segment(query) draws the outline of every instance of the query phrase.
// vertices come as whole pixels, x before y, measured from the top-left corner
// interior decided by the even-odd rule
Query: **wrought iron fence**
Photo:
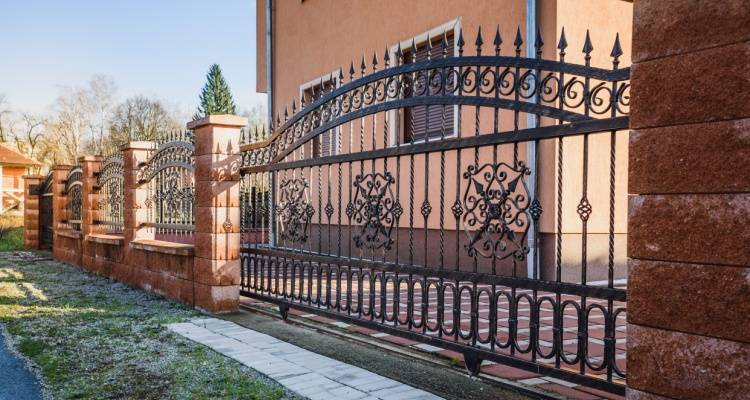
[[[138,175],[139,183],[148,185],[148,195],[144,205],[149,211],[149,225],[155,228],[156,239],[175,241],[192,240],[195,220],[194,213],[195,194],[194,163],[194,134],[190,131],[166,132],[157,138],[156,142],[158,146],[147,162],[139,167]]]
[[[80,166],[74,166],[68,173],[65,180],[64,193],[66,197],[65,210],[65,219],[63,223],[68,229],[79,230],[81,229],[82,217],[82,185],[83,173]]]
[[[501,55],[502,39],[498,31],[492,43],[494,55],[484,55],[481,28],[469,56],[460,30],[454,45],[448,35],[383,54],[382,62],[374,55],[369,69],[363,58],[358,71],[351,63],[346,77],[340,68],[337,86],[321,84],[317,94],[284,111],[283,123],[278,116],[272,133],[256,132],[243,147],[242,193],[271,191],[268,197],[242,202],[243,214],[260,223],[259,235],[243,237],[242,294],[278,304],[284,317],[291,307],[461,352],[470,372],[477,373],[483,360],[499,362],[623,394],[625,374],[625,237],[624,233],[625,191],[622,159],[629,119],[629,68],[620,68],[621,46],[616,37],[607,69],[591,66],[593,46],[588,34],[582,47],[583,65],[566,62],[567,41],[563,30],[554,60],[542,59],[544,42],[537,36],[534,55],[522,57],[523,38],[517,33],[509,56]],[[322,157],[315,151],[325,139],[336,151]]]
[[[121,234],[123,232],[124,218],[123,220],[124,197],[124,171],[123,158],[121,152],[117,152],[105,157],[97,177],[97,188],[99,192],[99,200],[98,204],[100,219],[97,223],[103,225],[108,232]]]

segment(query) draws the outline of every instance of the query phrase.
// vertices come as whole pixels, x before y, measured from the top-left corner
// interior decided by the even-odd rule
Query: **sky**
[[[189,115],[194,111],[210,64],[218,62],[232,90],[236,104],[241,111],[265,102],[265,95],[255,93],[255,0],[0,0],[0,94],[5,95],[13,110],[40,113],[47,111],[63,87],[84,87],[94,74],[111,76],[117,86],[119,99],[139,94],[159,99]]]

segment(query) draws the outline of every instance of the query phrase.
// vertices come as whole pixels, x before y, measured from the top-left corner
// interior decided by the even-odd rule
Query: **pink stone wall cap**
[[[234,127],[245,127],[248,123],[248,118],[229,114],[222,114],[218,115],[210,115],[197,120],[191,121],[187,123],[187,129],[196,129],[208,125],[214,125]]]
[[[26,180],[33,180],[35,179],[40,180],[44,178],[45,176],[43,175],[34,174],[30,175],[23,175],[22,178]]]
[[[78,157],[78,162],[93,161],[102,161],[103,159],[103,157],[102,156],[94,155],[86,155]]]
[[[59,164],[61,165],[53,165],[55,166],[51,167],[51,170],[69,170],[73,168],[73,166],[71,165]]]
[[[121,151],[133,149],[131,150],[152,150],[156,147],[154,142],[148,141],[130,141],[132,142],[125,143],[120,146]]]

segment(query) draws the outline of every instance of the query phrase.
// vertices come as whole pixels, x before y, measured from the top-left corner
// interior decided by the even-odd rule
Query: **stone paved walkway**
[[[268,376],[294,392],[311,399],[327,400],[332,398],[346,400],[371,399],[387,399],[391,400],[410,399],[418,400],[441,399],[438,396],[368,371],[306,350],[268,335],[248,329],[234,323],[214,318],[202,318],[190,322],[169,325],[169,329],[187,338],[204,345]]]

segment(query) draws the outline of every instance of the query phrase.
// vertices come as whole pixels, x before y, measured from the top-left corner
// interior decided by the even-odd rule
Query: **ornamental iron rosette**
[[[310,202],[307,192],[308,184],[305,178],[292,178],[282,180],[279,185],[280,199],[277,210],[279,217],[281,226],[280,233],[280,239],[294,243],[303,243],[307,241],[310,222],[315,212]]]
[[[348,205],[346,211],[348,216],[361,226],[360,232],[353,237],[355,243],[358,248],[378,249],[382,248],[389,250],[394,242],[391,236],[395,222],[403,212],[401,205],[395,199],[391,186],[396,181],[389,172],[381,173],[373,173],[356,176],[354,184],[356,191],[353,202]]]
[[[462,212],[457,215],[463,214],[463,226],[469,242],[466,246],[469,256],[476,257],[492,258],[501,260],[511,257],[519,261],[524,260],[529,250],[526,240],[530,223],[529,207],[530,205],[529,192],[525,178],[532,171],[519,161],[515,167],[503,162],[495,164],[488,163],[481,166],[470,165],[462,177],[467,180],[467,186],[463,198]]]

